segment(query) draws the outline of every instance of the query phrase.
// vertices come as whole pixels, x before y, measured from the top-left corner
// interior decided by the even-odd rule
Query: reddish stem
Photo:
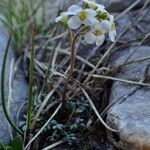
[[[62,110],[65,111],[66,105],[66,99],[67,87],[69,83],[71,77],[73,73],[75,63],[76,53],[77,52],[76,47],[76,41],[79,36],[80,32],[84,29],[80,28],[82,29],[78,30],[78,32],[74,35],[71,45],[71,58],[70,67],[70,71],[65,82],[64,87],[62,98]]]

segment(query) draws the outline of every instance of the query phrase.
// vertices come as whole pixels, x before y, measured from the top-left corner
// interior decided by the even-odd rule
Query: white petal
[[[88,32],[84,35],[84,39],[88,44],[92,44],[96,42],[96,36],[90,31]]]
[[[107,12],[105,9],[101,8],[98,7],[96,10],[96,12]]]
[[[84,2],[90,5],[91,6],[96,6],[98,4],[96,2],[88,0],[81,0]]]
[[[85,9],[85,10],[89,16],[96,16],[97,13],[95,13],[97,12],[91,9]]]
[[[114,36],[116,36],[117,32],[116,34],[116,30],[111,31],[113,32]]]
[[[98,6],[97,4],[98,8],[103,9],[105,9],[105,6],[98,4]]]
[[[92,31],[99,30],[102,32],[103,32],[103,29],[100,22],[97,23],[96,23],[91,27],[92,29]]]
[[[112,15],[110,15],[110,22],[113,23],[114,21],[114,16]]]
[[[91,7],[98,7],[102,9],[106,8],[104,6],[97,3],[93,1],[89,0],[81,0],[86,3]]]
[[[82,23],[78,18],[77,16],[72,16],[68,21],[68,25],[71,29],[75,29],[79,28]]]
[[[67,10],[65,13],[64,11],[62,15],[64,16],[68,16],[71,15]]]
[[[88,0],[80,0],[86,3],[88,3]]]
[[[64,12],[59,15],[61,16],[58,16],[55,20],[55,22],[57,22],[61,21],[69,15],[69,13],[68,12]]]
[[[109,33],[109,37],[112,42],[115,42],[116,31],[114,30],[115,31],[110,31]]]
[[[109,32],[111,29],[111,25],[110,21],[106,20],[105,20],[101,22],[101,26],[105,32]]]
[[[98,46],[102,45],[105,39],[105,37],[106,36],[102,35],[98,37],[96,41],[96,45]]]
[[[69,14],[74,15],[75,15],[81,11],[82,9],[83,8],[77,5],[73,5],[69,7],[67,12],[69,12]]]
[[[62,16],[58,16],[60,17],[55,18],[55,22],[57,22],[61,21],[63,17]]]
[[[92,16],[87,16],[87,18],[82,22],[86,25],[91,26],[98,23],[100,22],[94,17]]]

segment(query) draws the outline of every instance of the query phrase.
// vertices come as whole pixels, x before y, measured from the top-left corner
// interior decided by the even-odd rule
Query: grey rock
[[[107,116],[107,123],[113,128],[117,129],[120,132],[116,133],[110,133],[108,130],[108,139],[118,148],[125,150],[136,150],[144,148],[150,148],[150,98],[150,87],[146,87],[129,84],[116,81],[113,84],[112,89],[110,95],[109,102],[110,104],[115,103],[109,110]],[[128,65],[124,66],[120,71],[115,77],[123,79],[137,81],[144,80],[144,76],[146,76],[146,82],[150,82],[150,67],[149,69],[150,61],[148,60],[144,61],[138,62]],[[127,59],[131,60],[140,58],[150,56],[150,47],[145,46],[135,47],[130,47],[115,53],[110,60],[112,68],[124,63]]]
[[[107,8],[108,9],[110,10],[108,11],[116,12],[120,12],[124,10],[133,4],[136,0],[106,0],[105,3],[105,4]],[[141,2],[137,4],[134,8],[141,7],[143,5],[145,5],[143,4],[147,1],[146,0],[142,0]]]
[[[147,8],[143,10],[143,15],[140,19],[139,23],[137,27],[138,27],[138,29],[142,30],[140,31],[146,34],[149,32],[150,32],[150,6],[147,7]]]
[[[76,4],[79,3],[79,0],[68,0],[70,1],[66,0],[46,0],[44,5],[45,15],[45,21],[48,23],[52,23],[56,20],[55,19],[59,14],[59,12],[64,11],[66,11],[70,5],[71,6],[72,4]],[[40,7],[42,8],[39,8],[38,12],[36,17],[39,22],[38,21],[39,25],[41,22],[39,21],[43,21],[42,16],[43,18],[43,6]]]
[[[132,13],[130,12],[127,13],[121,17],[116,21],[116,25],[117,35],[123,34],[122,33],[128,24],[129,22],[130,24],[133,20],[133,16],[134,17]],[[121,37],[120,39],[123,40],[128,41],[132,39],[135,39],[137,37],[137,33],[135,28],[133,27],[129,27]],[[117,13],[117,14],[114,15],[117,16],[121,13]]]
[[[143,16],[141,17],[136,17],[136,16],[134,11],[130,11],[116,20],[116,25],[117,35],[118,37],[121,33],[122,35],[120,38],[121,41],[124,41],[124,43],[132,44],[133,46],[133,43],[138,43],[136,42],[141,41],[141,37],[146,37],[144,36],[150,32],[150,6],[147,7],[147,8],[143,10],[142,14],[139,16]],[[121,13],[114,13],[115,17],[116,17]],[[122,33],[124,30],[125,29],[127,30],[122,34]],[[129,27],[128,25],[130,22],[131,24]],[[126,29],[127,25],[128,27],[127,29]]]
[[[23,72],[22,74],[21,68],[17,68],[14,74],[14,78],[12,84],[11,83],[12,89],[11,94],[12,100],[10,103],[10,115],[14,122],[17,120],[17,114],[20,107],[25,103],[28,96],[28,84],[24,77]],[[5,118],[1,104],[1,95],[0,97],[0,140],[1,142],[8,143],[10,140],[10,134],[7,121]],[[14,53],[11,47],[10,47],[8,55],[6,70],[5,77],[5,84],[6,98],[8,98],[9,89],[10,81],[9,83],[10,70],[11,66],[10,68],[11,62],[16,60]],[[4,31],[2,26],[0,26],[0,74],[2,70],[2,63],[5,50],[8,38],[8,36],[6,32]],[[1,83],[0,86],[1,88]]]

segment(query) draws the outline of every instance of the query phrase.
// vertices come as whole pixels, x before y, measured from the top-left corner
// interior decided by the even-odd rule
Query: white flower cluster
[[[69,28],[73,29],[77,29],[82,26],[89,27],[90,29],[89,31],[84,34],[84,38],[87,43],[91,44],[96,43],[97,46],[100,46],[104,41],[107,34],[108,34],[111,41],[114,42],[115,40],[116,32],[114,20],[114,17],[111,15],[106,11],[104,6],[96,3],[94,0],[82,0],[83,2],[83,7],[77,5],[73,5],[70,7],[69,7],[67,11],[60,14],[60,16],[55,19],[55,22],[61,22],[69,26]]]

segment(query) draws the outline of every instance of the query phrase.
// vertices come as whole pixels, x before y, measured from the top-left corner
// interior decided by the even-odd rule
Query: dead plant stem
[[[80,32],[84,29],[82,28],[78,30],[74,36],[72,40],[71,47],[71,58],[70,67],[70,71],[66,80],[64,86],[62,97],[62,110],[65,110],[66,106],[66,97],[67,87],[71,78],[71,77],[73,73],[75,63],[76,53],[77,52],[76,47],[76,41],[80,34]]]

